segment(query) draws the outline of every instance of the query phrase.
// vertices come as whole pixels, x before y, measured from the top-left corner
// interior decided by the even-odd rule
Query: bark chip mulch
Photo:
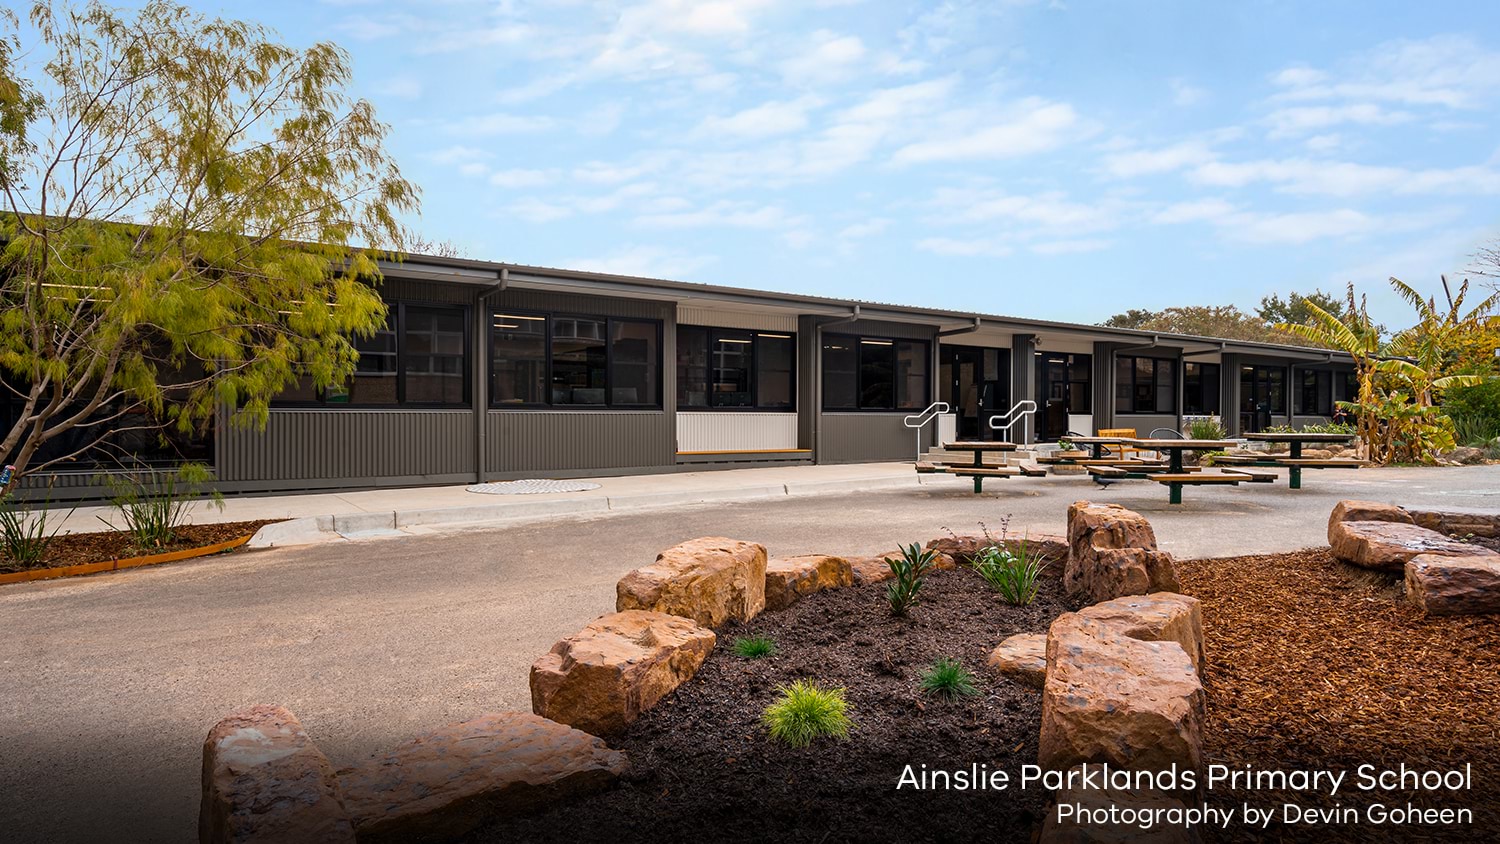
[[[1027,841],[1047,795],[1039,789],[995,791],[896,791],[896,785],[906,764],[958,770],[976,764],[1017,774],[1021,765],[1036,762],[1041,694],[989,670],[985,661],[995,645],[1016,632],[1043,632],[1066,607],[1058,580],[1046,580],[1037,601],[1025,608],[1007,605],[970,569],[931,573],[909,621],[890,617],[883,584],[831,590],[807,597],[790,608],[719,630],[719,644],[696,675],[620,735],[606,737],[611,746],[626,751],[634,771],[620,787],[531,817],[504,819],[476,835],[477,841],[759,841],[814,842],[875,841]],[[760,724],[761,711],[777,697],[777,687],[803,678],[845,688],[855,728],[847,742],[825,738],[802,750],[771,741]],[[975,676],[981,695],[949,703],[920,693],[917,676],[940,657],[959,659]],[[777,656],[747,661],[731,652],[735,637],[768,636],[777,642]]]
[[[1420,610],[1401,601],[1401,581],[1346,567],[1322,549],[1286,554],[1178,562],[1183,589],[1203,602],[1208,703],[1205,743],[1206,761],[1268,769],[1347,768],[1351,781],[1359,764],[1447,770],[1473,764],[1473,792],[1360,792],[1350,786],[1326,800],[1303,794],[1238,794],[1239,798],[1268,807],[1284,802],[1362,807],[1374,804],[1473,808],[1474,826],[1353,826],[1272,828],[1274,840],[1349,840],[1476,841],[1500,831],[1500,619],[1493,616],[1424,617]],[[1263,840],[1243,832],[1219,840]]]
[[[42,568],[53,568],[165,553],[207,546],[235,539],[256,532],[260,527],[280,520],[273,519],[184,526],[175,529],[176,541],[164,547],[146,550],[135,546],[129,534],[117,531],[59,534],[49,543]],[[20,567],[7,558],[0,556],[0,572],[20,571]]]

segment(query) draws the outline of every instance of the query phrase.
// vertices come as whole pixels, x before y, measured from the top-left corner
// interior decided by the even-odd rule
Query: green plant
[[[1484,448],[1490,447],[1495,439],[1500,436],[1500,419],[1472,413],[1460,412],[1462,413],[1447,412],[1445,407],[1446,414],[1451,421],[1454,429],[1454,439],[1459,445]]]
[[[0,493],[0,551],[3,551],[7,570],[23,570],[42,566],[48,548],[61,527],[60,520],[54,521],[50,531],[48,527],[51,513],[50,498],[39,507],[34,508],[30,502],[20,500],[10,493]]]
[[[1228,453],[1224,450],[1213,450],[1198,453],[1198,462],[1200,466],[1210,467],[1215,465],[1216,458],[1223,456]]]
[[[893,615],[906,616],[912,606],[916,604],[927,573],[936,558],[936,552],[932,550],[923,551],[918,543],[901,547],[902,555],[901,559],[884,558],[893,576],[887,587],[886,594]]]
[[[1332,422],[1324,423],[1310,423],[1295,428],[1289,425],[1273,425],[1265,429],[1265,433],[1326,433],[1352,435],[1357,433],[1355,425],[1346,423]]]
[[[212,478],[212,473],[203,464],[187,463],[170,472],[149,472],[102,476],[103,483],[110,491],[111,504],[118,510],[125,527],[120,528],[101,516],[100,520],[114,529],[129,533],[136,548],[148,551],[162,548],[174,542],[176,529],[186,522],[192,501]],[[223,497],[216,490],[209,490],[210,505],[223,510]]]
[[[920,687],[924,692],[950,700],[977,695],[979,691],[974,682],[975,677],[956,660],[941,657],[920,675],[919,681]]]
[[[844,688],[825,689],[810,681],[801,680],[780,688],[781,696],[763,711],[762,721],[773,738],[784,741],[793,747],[805,747],[818,737],[829,736],[846,739],[853,724],[849,717]]]
[[[757,659],[774,655],[777,651],[775,641],[768,637],[758,636],[737,637],[732,644],[732,650],[737,656],[748,659]]]
[[[1028,549],[1027,542],[1024,538],[1012,546],[992,544],[981,550],[970,564],[1006,603],[1018,606],[1028,605],[1035,599],[1040,587],[1040,576],[1047,562]]]
[[[1214,440],[1222,439],[1227,436],[1227,432],[1219,420],[1211,418],[1194,419],[1189,423],[1187,433],[1189,438],[1193,439]]]
[[[1072,451],[1077,450],[1075,446],[1070,440],[1064,439],[1060,439],[1057,444],[1060,451]]]

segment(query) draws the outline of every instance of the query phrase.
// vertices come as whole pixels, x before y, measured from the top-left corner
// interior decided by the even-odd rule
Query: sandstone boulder
[[[895,550],[869,557],[856,557],[848,558],[854,585],[861,586],[885,581],[894,576],[886,562],[887,558],[899,560],[904,556],[900,550]],[[956,568],[956,563],[954,557],[946,553],[939,552],[934,557],[929,571],[946,570]]]
[[[687,619],[666,613],[631,610],[600,617],[575,634],[555,644],[549,653],[532,663],[530,687],[535,714],[600,736],[621,730],[675,688],[693,676],[716,644],[716,634]]]
[[[1329,524],[1330,543],[1332,542],[1333,528],[1335,524],[1350,521],[1376,521],[1411,524],[1414,520],[1411,514],[1405,509],[1397,505],[1379,502],[1356,500],[1342,500],[1336,504],[1330,515]]]
[[[361,843],[456,840],[494,816],[541,808],[606,788],[627,770],[626,757],[595,737],[530,713],[507,712],[488,714],[420,736],[341,774],[346,803]]]
[[[1428,615],[1500,614],[1500,555],[1478,554],[1464,557],[1429,555],[1418,555],[1405,564],[1406,593],[1409,600],[1421,607]]]
[[[1200,674],[1203,664],[1203,637],[1201,609],[1199,599],[1165,591],[1146,595],[1122,597],[1087,607],[1079,611],[1080,616],[1102,622],[1125,636],[1142,641],[1173,641],[1181,645]]]
[[[1476,553],[1474,547],[1414,524],[1382,521],[1345,521],[1329,524],[1329,541],[1332,555],[1345,563],[1371,569],[1398,573],[1403,572],[1406,562],[1419,555],[1432,554],[1451,556],[1466,556]]]
[[[763,610],[767,552],[763,545],[718,537],[706,537],[685,542],[661,552],[653,564],[629,572],[617,584],[617,611],[644,610],[669,613],[689,618],[707,627],[717,627],[729,620],[748,621]]]
[[[1165,770],[1175,763],[1179,768],[1201,770],[1205,694],[1190,657],[1176,641],[1143,641],[1125,636],[1103,622],[1070,613],[1060,616],[1049,629],[1047,647],[1047,675],[1043,690],[1039,761],[1043,768],[1063,769],[1086,763],[1104,763],[1135,770]]]
[[[987,661],[988,665],[1003,675],[1008,676],[1026,685],[1041,689],[1045,683],[1046,671],[1046,634],[1018,634],[1008,638],[993,650]]]
[[[1448,510],[1426,510],[1412,509],[1408,511],[1416,524],[1451,537],[1463,537],[1471,535],[1486,538],[1500,538],[1500,513]]]
[[[1171,555],[1157,550],[1154,532],[1146,519],[1134,512],[1114,504],[1095,504],[1081,500],[1070,506],[1068,513],[1069,552],[1064,573],[1064,586],[1069,595],[1086,603],[1096,603],[1122,596],[1162,591],[1177,592],[1180,588]]]
[[[1033,555],[1039,555],[1048,563],[1042,571],[1044,577],[1061,577],[1068,554],[1068,545],[1066,537],[1043,533],[1018,536],[1008,536],[999,542],[1009,550],[1017,551],[1024,542],[1026,551]],[[976,555],[990,544],[990,540],[981,535],[952,535],[930,540],[925,547],[947,555],[959,564],[971,565]]]
[[[784,609],[807,595],[827,589],[853,585],[853,574],[849,562],[841,557],[822,555],[806,555],[772,560],[767,564],[765,586],[765,607],[770,610]]]
[[[199,842],[289,842],[293,841],[354,842],[356,832],[344,805],[339,780],[327,759],[308,736],[295,715],[281,706],[257,705],[230,714],[212,728],[203,743],[202,790],[199,820]]]

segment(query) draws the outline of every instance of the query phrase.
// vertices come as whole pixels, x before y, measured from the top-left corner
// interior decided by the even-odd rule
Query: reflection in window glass
[[[897,405],[898,409],[923,409],[928,405],[927,390],[928,359],[926,343],[918,342],[896,342]]]
[[[397,404],[397,341],[396,324],[398,309],[396,305],[390,305],[386,323],[370,338],[351,338],[359,357],[354,373],[347,388],[330,387],[326,392],[326,401],[331,404],[392,405]]]
[[[677,400],[679,408],[703,408],[708,406],[708,329],[694,326],[679,326],[677,330]]]
[[[530,315],[494,314],[492,323],[490,396],[492,403],[499,405],[541,404],[545,402],[546,370],[546,317]]]
[[[860,407],[866,409],[890,409],[894,407],[894,371],[895,351],[894,342],[889,340],[861,339],[859,345],[860,373]]]
[[[413,404],[463,404],[465,400],[465,318],[462,309],[409,306],[405,306],[405,324],[403,334],[405,345],[405,402]]]
[[[711,348],[712,388],[711,402],[714,407],[750,407],[753,403],[751,388],[751,364],[753,340],[750,332],[716,332]]]
[[[558,405],[604,405],[606,401],[605,383],[606,375],[606,363],[605,320],[556,317],[553,321],[551,393],[552,403]]]
[[[760,408],[788,410],[794,406],[795,348],[794,338],[788,335],[763,334],[756,336],[756,403]]]
[[[612,404],[618,406],[654,406],[659,402],[658,371],[659,352],[657,323],[632,320],[616,320],[611,323],[610,391]]]
[[[859,346],[857,337],[831,336],[823,341],[822,352],[823,402],[826,410],[852,410],[858,408]]]

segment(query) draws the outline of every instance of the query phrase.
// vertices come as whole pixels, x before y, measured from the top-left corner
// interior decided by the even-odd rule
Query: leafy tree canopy
[[[299,49],[280,44],[272,32],[250,23],[207,18],[167,0],[150,0],[136,11],[38,2],[30,9],[30,31],[23,64],[19,21],[9,13],[0,21],[0,172],[0,376],[17,410],[0,446],[5,461],[33,471],[103,445],[106,430],[170,425],[186,432],[207,423],[220,405],[233,408],[236,421],[265,423],[270,398],[303,373],[323,387],[347,379],[357,359],[349,336],[370,333],[383,323],[386,309],[369,283],[378,278],[377,249],[403,250],[406,233],[398,218],[417,209],[418,194],[383,148],[387,131],[368,102],[349,97],[350,58],[332,43]],[[43,448],[65,432],[98,431],[102,437],[67,455]]]

